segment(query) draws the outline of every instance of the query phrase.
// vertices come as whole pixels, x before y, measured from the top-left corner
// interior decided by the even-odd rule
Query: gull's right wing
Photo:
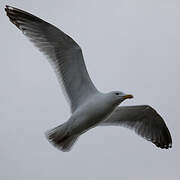
[[[66,96],[70,104],[72,113],[86,98],[88,98],[92,94],[97,92],[97,91],[90,78],[87,71],[84,61],[81,48],[79,46],[74,40],[59,29],[54,26],[35,16],[29,13],[13,7],[6,6],[5,10],[6,10],[8,16],[11,22],[17,26],[42,52],[47,55],[50,62],[54,67],[57,76],[60,81]]]
[[[118,125],[127,127],[134,130],[137,134],[141,136],[147,140],[152,142],[153,143],[158,147],[163,148],[170,148],[172,145],[172,141],[170,133],[164,121],[160,115],[151,107],[146,105],[141,105],[139,106],[124,106],[119,107],[113,112],[111,116],[101,123],[100,125],[105,126],[118,126]]]

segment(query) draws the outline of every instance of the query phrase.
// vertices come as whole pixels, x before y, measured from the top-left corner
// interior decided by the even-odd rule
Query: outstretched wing
[[[118,107],[116,111],[108,118],[99,125],[107,126],[105,125],[115,126],[119,125],[127,127],[133,129],[137,134],[141,136],[147,140],[152,142],[153,143],[158,147],[163,148],[170,148],[172,145],[172,141],[170,133],[164,121],[160,115],[151,107],[146,105],[143,105],[139,106],[130,106]]]
[[[47,55],[50,62],[53,66],[55,70],[57,76],[61,83],[63,89],[67,98],[70,104],[72,112],[87,98],[93,93],[97,91],[90,78],[87,71],[84,61],[81,48],[79,46],[73,39],[60,30],[54,26],[35,16],[31,14],[16,8],[8,6],[7,5],[5,9],[11,22],[17,26],[43,53]]]

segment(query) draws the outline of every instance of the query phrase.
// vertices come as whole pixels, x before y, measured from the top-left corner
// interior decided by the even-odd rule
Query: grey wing
[[[72,113],[86,98],[97,91],[90,78],[87,71],[84,61],[81,48],[79,46],[75,41],[63,32],[54,26],[35,16],[31,14],[16,8],[8,6],[7,5],[5,9],[11,22],[17,26],[43,53],[47,55],[50,62],[53,66],[55,70],[57,76],[64,91],[68,101],[70,104]]]
[[[172,141],[170,133],[164,121],[160,115],[151,107],[146,105],[142,105],[140,106],[125,106],[119,107],[113,112],[111,116],[101,123],[100,125],[106,126],[107,125],[113,126],[119,125],[127,127],[132,129],[139,135],[155,144],[157,147],[164,148],[170,148],[172,145]]]

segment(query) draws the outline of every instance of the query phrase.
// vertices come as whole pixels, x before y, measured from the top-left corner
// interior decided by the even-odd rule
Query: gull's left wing
[[[164,121],[160,115],[151,107],[146,105],[141,105],[139,106],[124,106],[119,107],[113,112],[111,116],[101,123],[100,125],[105,126],[118,126],[118,125],[122,126],[127,127],[134,130],[137,134],[149,141],[150,141],[156,145],[157,147],[169,149],[172,145],[172,141],[170,133]]]
[[[49,61],[53,66],[64,93],[66,96],[69,103],[70,103],[71,111],[75,111],[78,106],[83,103],[83,101],[97,91],[95,87],[90,78],[85,65],[83,56],[82,51],[79,45],[70,37],[59,29],[45,21],[29,13],[16,8],[10,6],[6,6],[5,10],[6,10],[8,16],[11,22],[17,26],[24,34],[26,36],[48,57]]]

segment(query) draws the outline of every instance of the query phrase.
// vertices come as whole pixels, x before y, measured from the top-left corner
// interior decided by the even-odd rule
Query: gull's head
[[[108,93],[108,95],[109,99],[110,98],[113,103],[117,105],[124,101],[124,100],[133,98],[133,95],[124,93],[119,91],[115,91]]]

